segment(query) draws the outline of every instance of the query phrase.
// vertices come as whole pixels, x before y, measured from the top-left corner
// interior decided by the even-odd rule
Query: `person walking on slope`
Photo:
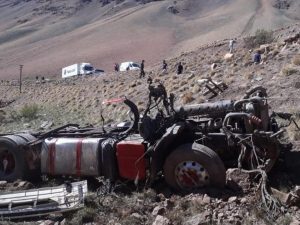
[[[182,74],[183,70],[183,66],[182,66],[181,62],[179,62],[177,68],[177,75]]]
[[[119,72],[119,64],[117,63],[116,62],[114,68],[115,72]]]
[[[168,66],[165,60],[163,60],[162,70],[163,74],[166,74],[167,72],[167,66]]]
[[[229,52],[232,53],[233,53],[234,43],[236,43],[236,40],[234,39],[230,39],[229,42]]]
[[[253,60],[254,64],[260,64],[261,62],[261,55],[259,50],[257,51],[256,52],[253,57]]]
[[[140,66],[140,78],[144,77],[145,76],[144,65],[145,60],[142,60],[142,62]]]

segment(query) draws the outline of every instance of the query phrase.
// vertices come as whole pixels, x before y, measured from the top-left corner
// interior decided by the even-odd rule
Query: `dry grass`
[[[87,223],[91,223],[95,221],[97,216],[97,210],[93,208],[86,207],[76,212],[76,214],[72,216],[72,219],[68,220],[67,219],[66,225],[81,225]]]
[[[198,96],[197,98],[196,96],[195,102],[196,104],[200,104],[205,102],[205,98],[202,96]]]
[[[244,55],[242,59],[244,64],[249,64],[247,63],[252,62],[252,53],[248,51],[244,54]]]
[[[288,225],[292,224],[293,219],[292,218],[290,215],[286,215],[280,218],[276,221],[278,225],[279,224],[284,225]]]
[[[300,55],[298,55],[294,56],[294,58],[292,59],[292,63],[297,66],[299,66],[300,64]]]
[[[273,33],[272,31],[268,31],[263,29],[258,29],[255,33],[255,35],[244,38],[244,43],[246,47],[247,48],[252,49],[260,46],[261,45],[265,44],[270,43],[274,40]]]
[[[273,51],[272,50],[270,54],[274,57],[279,54],[279,50],[275,49]]]
[[[181,87],[187,85],[188,83],[188,81],[186,80],[182,80],[180,84]]]
[[[39,106],[35,104],[27,104],[21,108],[20,112],[20,116],[26,119],[27,119],[31,120],[36,118],[37,116],[37,114],[39,110]]]
[[[281,71],[282,75],[287,76],[293,75],[294,74],[298,72],[298,69],[293,67],[294,66],[288,65],[287,65],[283,67]]]
[[[193,85],[195,86],[191,88],[192,93],[196,94],[200,92],[201,90],[200,86],[197,84],[195,85]]]
[[[300,139],[300,129],[299,131],[293,122],[292,125],[287,128],[287,132],[290,139],[294,141],[299,141]],[[294,119],[297,125],[300,126],[300,114],[299,112],[295,112],[297,113],[294,113]]]
[[[246,80],[252,80],[254,78],[254,74],[252,73],[248,73],[244,76],[248,79]]]
[[[187,92],[183,94],[182,99],[183,104],[187,104],[190,103],[195,100],[193,96],[193,93],[191,92]]]

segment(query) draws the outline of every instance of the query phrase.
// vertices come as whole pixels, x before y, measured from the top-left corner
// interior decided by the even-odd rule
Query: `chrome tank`
[[[101,149],[101,142],[105,139],[101,138],[52,138],[45,140],[42,146],[41,157],[41,171],[43,174],[56,175],[91,176],[99,176],[101,171],[100,170],[101,166],[99,160],[99,152]]]

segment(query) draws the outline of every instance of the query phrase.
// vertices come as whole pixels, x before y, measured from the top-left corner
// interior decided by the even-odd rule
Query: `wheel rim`
[[[0,152],[0,174],[7,175],[5,176],[9,175],[14,172],[15,168],[15,159],[13,154],[6,149],[1,149]]]
[[[200,163],[193,161],[184,161],[177,165],[176,169],[175,170],[175,175],[177,184],[183,189],[192,189],[207,186],[210,182],[209,175],[207,171]]]

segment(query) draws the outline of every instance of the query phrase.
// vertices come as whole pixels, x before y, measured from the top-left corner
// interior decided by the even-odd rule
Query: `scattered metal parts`
[[[209,96],[209,99],[211,99],[215,97],[226,90],[229,87],[223,82],[218,82],[214,81],[210,78],[206,78],[198,80],[198,84],[201,86],[204,86],[206,89],[204,93],[202,94],[205,96],[211,94],[211,96]]]
[[[36,189],[32,189],[23,191],[18,191],[9,193],[5,193],[0,195],[0,217],[4,219],[18,219],[23,218],[34,217],[48,214],[53,213],[70,211],[79,209],[84,207],[84,199],[86,195],[88,190],[87,185],[87,181],[79,181],[81,182],[68,183],[59,186]]]

